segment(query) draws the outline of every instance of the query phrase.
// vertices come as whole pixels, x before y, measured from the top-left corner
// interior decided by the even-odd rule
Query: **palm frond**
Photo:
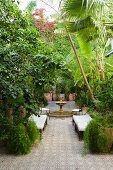
[[[77,34],[77,38],[80,48],[80,50],[82,54],[86,54],[83,56],[91,56],[92,52],[92,50],[91,43],[85,39],[84,38],[81,34]]]
[[[69,22],[67,25],[68,30],[71,32],[75,32],[85,29],[89,27],[95,27],[95,24],[90,16],[87,17],[83,19],[78,20],[74,22]]]
[[[65,14],[66,17],[72,18],[76,16],[78,18],[84,17],[89,15],[92,14],[96,14],[97,16],[99,15],[103,15],[103,14],[108,7],[109,5],[110,7],[112,3],[113,6],[113,4],[112,0],[64,0],[63,10],[62,10]]]
[[[68,18],[72,17],[76,17],[74,16],[80,17],[84,16],[84,14],[86,10],[86,0],[84,0],[84,4],[83,2],[82,4],[83,0],[66,0],[64,1],[63,10],[64,14],[65,12],[66,17],[70,17]]]

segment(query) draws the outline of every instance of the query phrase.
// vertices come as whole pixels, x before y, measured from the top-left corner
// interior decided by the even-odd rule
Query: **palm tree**
[[[75,46],[72,40],[71,36],[68,31],[68,30],[70,31],[69,27],[70,29],[71,27],[71,31],[75,31],[75,27],[76,28],[74,24],[76,23],[74,21],[73,23],[74,18],[79,17],[77,18],[83,17],[84,12],[83,11],[85,11],[84,4],[83,5],[81,0],[79,1],[75,0],[77,1],[72,0],[70,1],[66,1],[64,2],[63,11],[65,15],[65,17],[69,19],[70,21],[71,19],[71,21],[68,25],[67,27],[67,22],[65,22],[65,26],[67,34],[69,38],[69,40],[71,44],[77,60],[82,74],[84,81],[85,82],[88,89],[90,93],[92,100],[95,101],[95,99],[91,88],[89,84],[85,73],[79,57]],[[83,29],[84,26],[83,23],[80,29]],[[77,8],[73,8],[75,4],[76,7],[77,5]],[[83,9],[81,12],[81,6]],[[89,18],[86,19],[90,20],[90,16]]]
[[[105,40],[106,26],[107,25],[103,24],[103,19],[105,23],[106,22],[108,18],[109,14],[109,9],[113,4],[111,0],[101,1],[103,0],[89,0],[91,1],[85,0],[64,0],[63,7],[63,15],[65,16],[67,23],[66,21],[66,26],[67,32],[67,34],[69,30],[71,32],[75,32],[79,35],[81,35],[83,42],[87,43],[92,40],[96,40],[98,44],[99,43],[103,44]],[[93,95],[92,90],[88,83],[87,78],[85,74],[79,58],[78,55],[77,51],[73,43],[70,35],[68,34],[72,46],[77,58],[77,60],[81,69],[81,74],[82,72],[83,77],[88,89],[89,89],[92,98],[94,101],[94,97]],[[102,79],[105,79],[103,63],[103,52],[101,52],[102,56],[101,57],[97,55],[97,58],[98,63]],[[98,47],[97,49],[97,53],[98,55]],[[108,17],[105,17],[105,13],[106,15]],[[102,47],[101,50],[103,50]]]
[[[69,21],[67,25],[69,31],[71,32],[75,32],[82,37],[83,42],[85,43],[95,39],[97,44],[101,44],[99,49],[97,45],[95,49],[97,55],[99,51],[101,54],[101,56],[98,55],[97,56],[96,59],[98,62],[99,67],[100,69],[100,73],[101,79],[105,79],[104,70],[103,60],[104,50],[105,50],[102,46],[102,45],[105,46],[107,29],[108,29],[109,22],[111,22],[110,15],[112,15],[110,11],[112,11],[113,4],[112,0],[89,0],[91,1],[85,0],[64,0],[63,11],[65,15],[65,16],[68,20]],[[101,53],[100,50],[101,48]]]

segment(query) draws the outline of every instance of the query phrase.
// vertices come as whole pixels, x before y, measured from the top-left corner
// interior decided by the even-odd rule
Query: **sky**
[[[37,8],[45,8],[46,10],[46,15],[49,16],[55,13],[55,11],[47,5],[40,0],[37,0]],[[59,4],[59,0],[42,0],[49,4],[56,10],[58,10]],[[24,10],[28,4],[31,0],[19,0],[20,3],[19,6],[21,10]]]

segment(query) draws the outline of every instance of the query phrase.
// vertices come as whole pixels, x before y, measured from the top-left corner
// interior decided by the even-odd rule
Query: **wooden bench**
[[[83,134],[87,126],[92,119],[90,116],[91,115],[86,114],[84,115],[73,115],[72,120],[75,127],[76,132],[78,133],[79,139],[79,140],[83,139]]]
[[[40,131],[42,134],[42,132],[47,124],[47,120],[48,116],[46,115],[41,115],[37,116],[33,114],[33,115],[30,116],[29,120],[31,120],[35,122],[37,127]]]

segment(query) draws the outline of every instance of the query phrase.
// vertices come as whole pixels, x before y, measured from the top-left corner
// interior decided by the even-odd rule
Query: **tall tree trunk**
[[[95,98],[92,90],[89,84],[85,73],[82,65],[79,57],[75,46],[72,40],[71,36],[68,31],[65,25],[66,32],[69,39],[70,43],[72,47],[77,60],[80,67],[80,68],[83,78],[88,90],[89,90],[90,95],[95,105]]]
[[[104,70],[103,59],[102,58],[98,56],[98,52],[96,50],[96,59],[98,71],[100,78],[100,80],[105,80],[105,75]]]

